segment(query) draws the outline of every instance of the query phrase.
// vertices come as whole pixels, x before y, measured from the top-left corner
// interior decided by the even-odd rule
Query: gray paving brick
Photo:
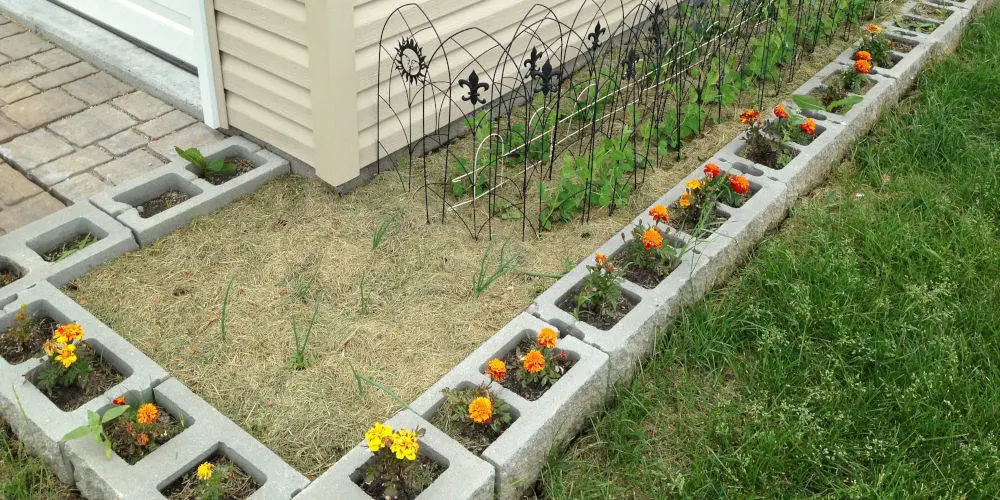
[[[39,90],[26,81],[22,81],[15,84],[5,87],[0,88],[0,104],[8,104],[39,93]]]
[[[33,129],[82,110],[86,108],[85,103],[73,97],[61,89],[53,89],[18,101],[1,108],[4,114],[18,123],[24,128]]]
[[[55,70],[78,62],[80,60],[68,52],[60,48],[56,48],[51,50],[34,55],[30,59],[49,70]]]
[[[107,163],[99,167],[95,170],[98,175],[111,184],[118,185],[141,175],[152,171],[158,167],[162,166],[163,162],[151,154],[144,150],[137,150],[122,158]]]
[[[88,198],[106,189],[109,185],[104,182],[92,173],[86,172],[66,180],[54,186],[51,190],[54,194],[68,203],[85,203]]]
[[[218,141],[222,139],[223,135],[217,131],[201,123],[197,123],[186,128],[154,141],[149,144],[150,149],[155,153],[169,161],[180,159],[174,151],[174,147],[178,146],[183,148],[200,147],[210,143]]]
[[[54,46],[37,35],[30,32],[25,32],[1,39],[0,40],[0,52],[14,59],[19,59],[53,48]]]
[[[19,25],[15,23],[8,23],[0,25],[0,38],[5,38],[17,34],[24,32],[24,29]]]
[[[130,114],[140,120],[147,121],[171,111],[173,108],[145,92],[141,91],[137,91],[117,98],[112,101],[112,104]]]
[[[23,128],[8,119],[2,115],[0,115],[0,142],[6,141],[25,132]]]
[[[70,83],[66,84],[63,88],[68,92],[76,97],[94,105],[107,101],[111,99],[131,92],[133,88],[104,72],[100,72]]]
[[[30,175],[38,182],[47,187],[51,187],[79,173],[111,160],[111,156],[96,146],[92,146],[33,169]]]
[[[5,64],[11,61],[11,60],[8,56],[1,54],[0,55],[0,65]]]
[[[42,191],[40,187],[28,179],[20,172],[0,160],[0,203],[8,207],[10,207],[27,198],[36,195]]]
[[[44,90],[60,86],[94,73],[98,70],[87,62],[78,62],[78,63],[53,71],[44,74],[31,79],[30,82],[37,87]]]
[[[196,121],[193,117],[179,110],[173,110],[166,114],[141,125],[135,129],[153,139],[157,139],[188,125]]]
[[[84,146],[113,135],[134,125],[136,121],[123,112],[113,107],[109,104],[103,104],[51,124],[49,128],[69,140],[77,146]]]
[[[112,154],[118,156],[123,155],[147,144],[148,139],[130,129],[122,132],[100,142],[99,145],[107,150]]]
[[[30,198],[24,200],[12,207],[9,207],[0,212],[0,229],[6,232],[10,232],[53,213],[65,208],[64,204],[50,194],[45,192],[41,192]]]
[[[36,76],[45,72],[45,68],[27,59],[21,59],[6,64],[0,67],[0,86],[6,87],[23,80]]]
[[[42,129],[20,136],[0,147],[0,154],[9,161],[14,163],[22,170],[27,171],[62,156],[75,150],[71,145],[48,130]]]

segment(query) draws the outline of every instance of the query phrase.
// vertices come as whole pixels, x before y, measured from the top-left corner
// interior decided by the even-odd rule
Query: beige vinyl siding
[[[268,142],[310,164],[314,162],[313,115],[310,96],[309,52],[306,43],[306,16],[304,4],[296,0],[215,0],[217,30],[226,107],[230,125]]]

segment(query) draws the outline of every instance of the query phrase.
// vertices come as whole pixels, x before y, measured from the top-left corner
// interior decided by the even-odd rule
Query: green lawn
[[[12,500],[31,499],[59,499],[78,498],[76,492],[59,482],[47,469],[41,461],[28,455],[17,440],[13,437],[0,417],[0,498]]]
[[[664,334],[659,350],[631,386],[621,388],[616,405],[545,472],[541,488],[554,498],[806,496],[1000,496],[1000,183],[1000,8],[972,24],[958,53],[929,68],[903,103],[883,118],[823,188],[797,206],[779,233],[768,238],[729,284],[686,310]]]

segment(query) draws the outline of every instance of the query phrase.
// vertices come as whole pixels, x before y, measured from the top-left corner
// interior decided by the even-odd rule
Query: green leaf
[[[86,425],[77,428],[67,433],[60,441],[64,442],[81,438],[87,436],[90,432],[90,427]]]
[[[828,111],[831,111],[835,109],[842,108],[840,114],[847,113],[855,105],[861,102],[863,98],[855,95],[851,95],[843,99],[832,102],[827,108]]]
[[[101,421],[101,417],[98,413],[88,410],[88,425],[91,427],[100,426]]]
[[[809,95],[793,95],[792,99],[795,104],[802,109],[807,110],[814,110],[827,111],[826,107],[818,100]]]
[[[197,148],[192,148],[185,150],[175,146],[175,150],[180,157],[198,167],[204,169],[207,163],[204,157]]]
[[[101,419],[101,423],[107,423],[117,418],[127,411],[130,408],[127,406],[115,406],[105,412]]]

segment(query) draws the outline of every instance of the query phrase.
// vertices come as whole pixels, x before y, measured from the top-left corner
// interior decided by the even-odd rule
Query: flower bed
[[[197,466],[184,474],[174,482],[165,488],[162,493],[170,500],[199,500],[215,498],[224,499],[243,499],[248,497],[260,487],[253,478],[233,461],[224,455],[218,454],[202,462]]]
[[[490,390],[488,385],[482,386],[467,386],[442,390],[444,399],[440,406],[429,420],[430,423],[453,438],[474,454],[481,454],[510,427],[517,417],[506,401],[498,397]]]

